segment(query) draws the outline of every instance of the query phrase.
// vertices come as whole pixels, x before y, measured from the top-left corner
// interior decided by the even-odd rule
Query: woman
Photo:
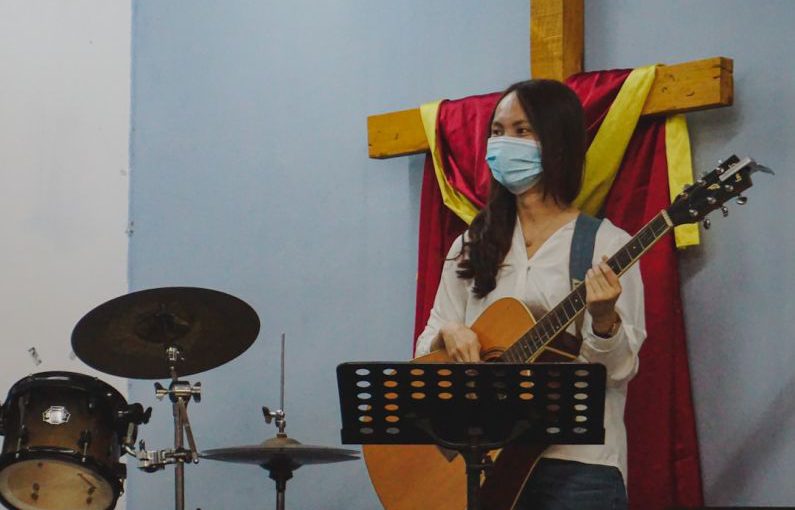
[[[478,337],[469,327],[483,310],[499,298],[510,296],[522,300],[538,318],[570,293],[569,256],[575,221],[580,212],[572,204],[581,186],[585,147],[585,135],[582,108],[576,95],[565,85],[552,80],[534,80],[516,83],[507,89],[494,110],[486,159],[493,175],[488,203],[472,222],[468,231],[454,242],[450,250],[427,326],[417,341],[417,355],[444,348],[453,360],[471,362],[480,360]],[[540,510],[626,508],[626,435],[623,416],[628,382],[638,370],[638,353],[645,336],[642,280],[636,265],[619,279],[604,261],[631,238],[628,234],[604,219],[596,234],[593,267],[586,272],[586,309],[583,322],[570,326],[570,333],[581,335],[583,341],[578,361],[605,364],[608,375],[605,409],[605,443],[601,445],[551,445],[544,453],[522,494],[518,508]]]

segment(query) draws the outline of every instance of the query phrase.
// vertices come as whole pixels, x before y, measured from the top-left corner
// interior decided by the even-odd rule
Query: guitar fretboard
[[[584,283],[579,283],[566,298],[546,314],[526,333],[502,354],[499,361],[512,362],[529,362],[536,353],[570,325],[585,308],[586,289]],[[625,272],[653,245],[669,231],[671,227],[665,216],[664,210],[648,223],[628,242],[611,257],[607,262],[610,268],[619,276]]]

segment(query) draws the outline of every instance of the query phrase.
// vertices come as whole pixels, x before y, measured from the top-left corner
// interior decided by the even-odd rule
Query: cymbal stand
[[[147,472],[153,472],[164,468],[169,464],[175,464],[175,510],[184,510],[184,464],[188,461],[195,463],[199,461],[198,450],[196,446],[187,412],[187,405],[192,399],[200,403],[201,395],[201,382],[191,386],[191,382],[178,380],[176,365],[182,358],[178,347],[172,345],[166,350],[172,381],[168,389],[164,387],[159,383],[155,383],[156,396],[158,400],[163,400],[167,395],[172,403],[172,411],[174,419],[174,449],[147,450],[144,442],[140,441],[140,450],[137,455],[139,462],[139,468]],[[184,449],[184,439],[186,435],[189,449]]]
[[[280,408],[272,412],[268,407],[263,406],[262,410],[266,424],[273,422],[278,429],[277,438],[268,441],[278,441],[289,440],[285,431],[286,427],[286,414],[284,410],[285,366],[285,333],[281,334],[281,368],[280,391]],[[277,490],[276,497],[276,510],[285,510],[285,497],[287,481],[292,478],[294,469],[292,462],[286,458],[283,459],[275,458],[270,463],[261,467],[269,471],[269,477],[275,481]]]

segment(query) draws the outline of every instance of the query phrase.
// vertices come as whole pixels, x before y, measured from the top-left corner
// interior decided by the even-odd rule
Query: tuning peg
[[[711,222],[709,218],[705,219],[704,218],[703,225],[706,230],[710,229],[711,225]]]
[[[693,209],[689,209],[688,211],[689,215],[693,218],[697,218],[699,214],[697,210]]]
[[[724,185],[724,191],[727,193],[731,193],[735,190],[734,189],[733,185],[729,184],[725,184],[727,185]]]
[[[726,206],[722,206],[721,209],[721,211],[723,215],[723,217],[727,217],[729,213],[729,211],[727,207]]]
[[[736,200],[736,203],[739,205],[744,205],[748,202],[748,198],[742,195],[739,195]]]
[[[709,205],[714,205],[717,203],[717,199],[714,197],[713,196],[709,196],[706,200]]]

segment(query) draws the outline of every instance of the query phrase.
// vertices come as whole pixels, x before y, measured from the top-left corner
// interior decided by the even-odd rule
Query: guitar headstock
[[[743,205],[747,199],[740,194],[752,186],[750,174],[757,170],[769,173],[774,173],[767,168],[758,164],[748,156],[741,159],[734,155],[721,163],[714,169],[686,188],[678,196],[666,212],[675,226],[699,221],[720,207],[725,215],[729,212],[724,203],[733,198],[737,198],[737,203]]]

